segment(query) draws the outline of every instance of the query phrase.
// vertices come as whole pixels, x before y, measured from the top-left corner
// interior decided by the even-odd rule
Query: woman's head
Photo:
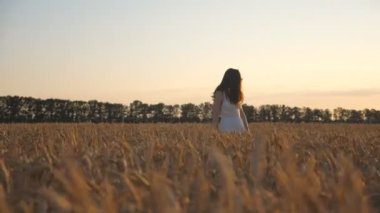
[[[223,77],[222,81],[218,87],[216,89],[214,93],[218,91],[224,92],[227,96],[231,103],[237,104],[242,102],[243,100],[243,94],[241,90],[241,83],[242,79],[239,70],[231,68],[228,68]]]

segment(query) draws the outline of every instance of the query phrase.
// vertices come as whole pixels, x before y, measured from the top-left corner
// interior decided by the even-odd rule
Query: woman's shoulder
[[[213,99],[219,102],[221,102],[223,100],[224,96],[222,91],[215,91],[214,94],[213,98],[215,98]]]

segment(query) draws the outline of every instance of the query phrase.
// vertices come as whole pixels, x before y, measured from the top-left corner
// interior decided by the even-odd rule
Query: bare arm
[[[212,119],[212,123],[213,127],[217,128],[218,127],[219,117],[221,110],[221,108],[223,100],[223,96],[222,92],[217,91],[215,94],[214,100],[213,102]]]
[[[240,116],[243,121],[245,128],[249,133],[249,129],[247,119],[242,106],[240,106],[240,111],[239,109],[240,113]]]

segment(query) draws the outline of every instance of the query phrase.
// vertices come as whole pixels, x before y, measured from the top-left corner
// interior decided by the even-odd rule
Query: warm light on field
[[[210,126],[205,124],[37,124],[0,125],[0,211],[5,213],[9,210],[29,212],[33,210],[40,212],[187,212],[341,212],[349,213],[366,212],[375,212],[379,210],[380,170],[380,125],[267,124],[250,124],[252,135],[222,135],[212,130]]]

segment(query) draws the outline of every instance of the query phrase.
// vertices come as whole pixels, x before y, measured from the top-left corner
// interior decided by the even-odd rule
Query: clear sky
[[[57,0],[0,0],[0,95],[14,95],[82,100],[94,99],[127,104],[137,99],[149,103],[163,102],[168,104],[211,101],[210,95],[221,80],[225,70],[230,67],[237,68],[242,72],[246,103],[254,105],[269,104],[286,104],[292,106],[306,106],[324,108],[334,108],[340,106],[347,108],[380,108],[380,2],[376,0],[260,0],[234,1],[210,0],[133,1]]]

